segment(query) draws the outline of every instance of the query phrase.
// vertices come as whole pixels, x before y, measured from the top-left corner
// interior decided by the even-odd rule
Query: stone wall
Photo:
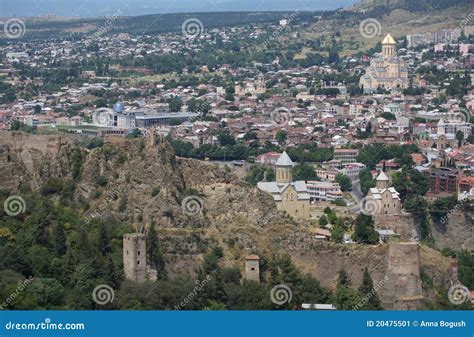
[[[420,273],[420,258],[419,245],[416,243],[395,243],[389,245],[387,264],[387,269],[385,277],[387,281],[384,285],[381,295],[381,299],[386,309],[404,310],[411,309],[415,309],[419,308],[423,299],[423,294]]]

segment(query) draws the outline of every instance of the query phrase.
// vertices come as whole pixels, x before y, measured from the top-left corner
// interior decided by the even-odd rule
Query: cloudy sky
[[[358,1],[356,0],[0,0],[0,16],[31,16],[51,14],[66,16],[77,16],[88,17],[112,15],[118,11],[124,15],[138,15],[160,13],[193,12],[218,11],[240,11],[297,10],[323,10],[340,8]]]

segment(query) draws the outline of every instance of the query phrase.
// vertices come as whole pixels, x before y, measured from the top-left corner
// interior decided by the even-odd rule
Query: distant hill
[[[359,6],[354,6],[359,9],[364,9],[368,10],[373,9],[380,7],[386,7],[389,9],[404,9],[417,12],[417,11],[426,12],[424,11],[438,10],[445,9],[453,6],[467,4],[472,4],[472,0],[363,0]]]
[[[179,32],[184,21],[188,19],[198,19],[202,24],[203,29],[208,29],[260,23],[277,23],[281,19],[292,15],[294,24],[305,21],[313,21],[315,16],[324,15],[332,15],[333,11],[321,12],[300,12],[295,17],[293,12],[272,12],[262,11],[260,12],[228,12],[194,13],[157,14],[132,17],[123,16],[104,18],[95,18],[64,20],[32,20],[27,23],[28,29],[24,37],[25,39],[54,38],[77,34],[87,34],[94,33],[105,26],[105,34],[114,33],[151,34],[174,32]]]

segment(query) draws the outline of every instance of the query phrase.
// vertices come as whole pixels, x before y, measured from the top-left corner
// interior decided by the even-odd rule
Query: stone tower
[[[145,234],[137,233],[132,233],[130,234],[125,234],[123,238],[123,259],[124,271],[126,279],[131,280],[135,282],[144,282],[147,278],[147,269],[146,246],[146,241]]]
[[[293,179],[292,178],[292,168],[294,164],[286,152],[283,152],[283,153],[278,159],[275,164],[276,168],[276,180],[277,184],[282,184],[291,183]]]
[[[259,260],[259,257],[256,255],[250,255],[246,257],[245,262],[245,279],[248,280],[253,281],[260,282]]]
[[[380,190],[386,189],[389,188],[389,179],[386,174],[385,174],[382,170],[376,179],[376,188]]]
[[[392,57],[396,55],[396,42],[393,37],[389,34],[387,34],[387,36],[383,39],[382,44],[382,56],[385,57]]]
[[[420,270],[420,251],[418,243],[408,242],[389,244],[387,271],[385,276],[387,281],[384,285],[384,291],[381,299],[386,309],[393,310],[418,310],[421,306],[423,298],[423,294]]]

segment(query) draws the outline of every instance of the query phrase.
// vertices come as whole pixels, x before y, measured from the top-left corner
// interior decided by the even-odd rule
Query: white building
[[[315,181],[307,181],[307,189],[310,196],[311,200],[324,201],[332,201],[342,199],[343,194],[338,183],[325,182]]]

